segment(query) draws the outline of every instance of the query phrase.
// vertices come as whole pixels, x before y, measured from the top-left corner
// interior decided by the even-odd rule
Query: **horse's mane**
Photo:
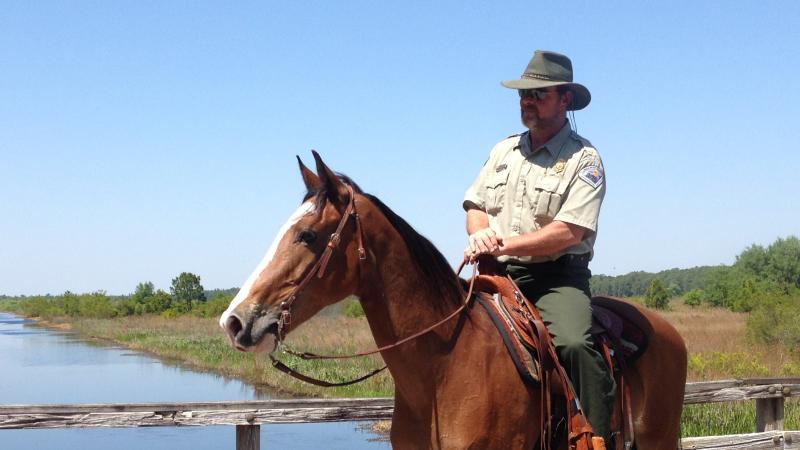
[[[463,293],[459,279],[443,255],[427,238],[420,234],[404,219],[398,215],[374,195],[366,193],[346,175],[337,173],[340,179],[346,184],[352,187],[354,191],[370,200],[381,212],[402,238],[412,256],[413,261],[424,277],[426,288],[434,292],[438,292],[444,302],[457,303],[463,298]],[[322,210],[327,196],[323,187],[309,191],[305,196],[304,201],[314,197],[318,212]]]

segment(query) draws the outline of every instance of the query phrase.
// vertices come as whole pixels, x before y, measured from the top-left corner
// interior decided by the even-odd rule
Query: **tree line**
[[[671,299],[679,297],[688,305],[722,307],[741,312],[754,312],[750,320],[762,320],[765,324],[772,320],[780,321],[781,317],[800,317],[800,239],[791,236],[778,239],[768,246],[752,245],[741,252],[733,265],[705,266],[686,269],[672,269],[654,273],[638,271],[619,276],[598,275],[592,278],[592,292],[596,295],[609,295],[623,297],[642,297],[647,307],[666,308]],[[150,314],[173,316],[189,313],[204,317],[216,316],[224,311],[236,293],[237,289],[205,291],[198,276],[187,271],[174,278],[168,292],[155,288],[152,282],[140,282],[131,296],[111,297],[102,291],[85,294],[75,294],[68,291],[59,296],[14,297],[0,296],[0,306],[7,310],[15,310],[31,316],[50,317],[59,316],[108,317]],[[360,314],[352,301],[345,306],[351,308],[345,313],[356,316]],[[783,330],[784,334],[800,335],[800,328],[796,333]]]
[[[594,275],[591,280],[591,290],[594,295],[607,295],[619,297],[643,296],[654,280],[658,279],[671,296],[680,296],[696,288],[703,288],[710,274],[719,267],[709,266],[700,266],[687,269],[681,269],[675,268],[655,273],[640,271],[635,271],[621,276]]]
[[[593,282],[592,288],[594,293],[629,297],[642,295],[645,306],[660,309],[669,308],[670,300],[678,297],[686,304],[694,307],[702,305],[725,308],[738,312],[748,313],[747,328],[749,336],[757,342],[782,345],[800,357],[800,290],[800,239],[791,235],[787,238],[780,238],[768,246],[752,245],[742,251],[732,266],[700,267],[682,270],[677,269],[656,273],[635,272],[617,277],[598,276]]]
[[[766,298],[796,295],[800,289],[800,239],[791,236],[786,238],[780,238],[768,246],[752,245],[741,252],[733,265],[707,266],[684,269],[672,269],[656,273],[638,271],[619,276],[598,275],[592,278],[592,292],[596,295],[609,295],[623,297],[643,296],[647,298],[682,297],[687,304],[694,305],[706,304],[712,306],[723,307],[740,312],[750,311]]]
[[[225,310],[238,289],[207,291],[202,287],[200,276],[189,272],[183,272],[173,279],[168,293],[161,289],[156,289],[153,283],[148,281],[139,283],[132,294],[125,296],[112,297],[101,291],[81,294],[77,294],[67,291],[60,295],[30,296],[12,297],[0,295],[0,308],[34,317],[50,318],[62,316],[96,318],[109,318],[123,316],[150,314],[160,314],[166,317],[173,317],[185,314],[190,314],[202,317],[211,317],[219,315]]]

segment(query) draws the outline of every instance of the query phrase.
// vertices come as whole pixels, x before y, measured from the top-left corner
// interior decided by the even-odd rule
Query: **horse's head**
[[[220,324],[236,348],[243,351],[258,351],[271,352],[276,348],[278,338],[311,317],[324,307],[340,300],[355,292],[359,273],[359,259],[364,257],[359,218],[356,213],[356,203],[359,199],[358,188],[343,180],[327,167],[315,151],[317,175],[309,169],[298,159],[301,173],[308,191],[303,202],[279,231],[263,260],[249,277],[220,319]]]

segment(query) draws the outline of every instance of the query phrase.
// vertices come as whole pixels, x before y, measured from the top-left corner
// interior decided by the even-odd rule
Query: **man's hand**
[[[468,241],[468,246],[464,252],[465,259],[471,263],[474,263],[478,256],[485,254],[493,254],[499,251],[503,243],[503,238],[495,233],[492,229],[487,227],[479,230],[469,236]]]

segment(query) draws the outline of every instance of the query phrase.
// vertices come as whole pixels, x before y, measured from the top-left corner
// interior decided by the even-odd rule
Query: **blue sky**
[[[535,49],[557,50],[572,57],[576,80],[592,90],[592,105],[576,114],[578,131],[598,147],[606,167],[608,186],[592,268],[595,273],[613,274],[731,263],[751,243],[765,244],[800,231],[798,138],[800,2],[741,1],[671,2],[374,2],[4,1],[0,19],[0,295],[104,290],[114,294],[131,293],[139,281],[151,281],[164,290],[182,270],[200,275],[206,288],[238,287],[260,260],[277,230],[294,210],[304,192],[293,155],[312,161],[309,149],[317,149],[332,168],[350,175],[367,191],[377,195],[435,243],[455,265],[465,244],[462,197],[496,141],[521,130],[516,92],[500,87],[499,80],[518,78]]]

